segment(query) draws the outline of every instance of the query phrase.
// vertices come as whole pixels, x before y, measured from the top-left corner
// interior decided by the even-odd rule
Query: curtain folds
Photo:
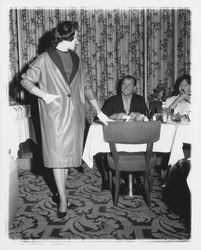
[[[33,9],[10,9],[10,79],[16,81],[16,77],[40,52],[40,41],[44,33],[55,27],[59,21],[68,20],[78,21],[79,25],[80,46],[77,51],[78,55],[88,64],[89,70],[98,100],[101,106],[106,99],[116,93],[116,86],[119,79],[126,74],[131,74],[136,77],[138,85],[138,93],[143,95],[144,91],[144,83],[146,83],[147,96],[151,94],[158,83],[165,83],[170,90],[172,89],[175,81],[175,76],[179,76],[185,73],[190,73],[190,40],[191,22],[189,9],[148,9],[144,18],[144,9],[105,9]],[[91,121],[95,115],[93,110],[89,104],[86,105],[88,119]],[[146,79],[144,79],[144,71],[145,63],[147,66]],[[144,41],[146,44],[146,51],[144,51]]]

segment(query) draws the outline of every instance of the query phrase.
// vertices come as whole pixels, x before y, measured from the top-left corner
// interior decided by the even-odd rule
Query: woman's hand
[[[52,102],[57,98],[61,96],[58,95],[50,94],[49,93],[45,93],[42,98],[45,102],[47,104],[51,103]]]
[[[190,103],[190,95],[188,94],[182,94],[181,98],[183,99],[181,100],[184,100]]]
[[[173,109],[173,111],[178,104],[179,103],[183,101],[189,102],[190,104],[190,96],[189,94],[181,93],[179,95],[167,108],[170,112],[171,109]]]
[[[180,102],[184,100],[185,101],[189,102],[190,104],[190,95],[189,94],[181,93],[175,101],[177,105],[179,102]]]
[[[97,116],[101,122],[103,122],[106,126],[107,124],[108,126],[107,121],[113,121],[107,117],[109,116],[106,116],[102,111],[100,112],[99,112]]]

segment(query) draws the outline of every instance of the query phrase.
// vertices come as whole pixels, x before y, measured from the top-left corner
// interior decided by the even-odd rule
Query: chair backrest
[[[104,140],[107,142],[111,143],[111,142],[115,143],[132,144],[137,144],[152,143],[158,141],[160,137],[161,121],[137,122],[138,121],[131,122],[117,121],[113,121],[108,123],[107,127],[106,125],[103,126]]]

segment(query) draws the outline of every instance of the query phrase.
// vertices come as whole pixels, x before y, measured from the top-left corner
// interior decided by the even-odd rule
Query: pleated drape
[[[106,99],[116,93],[116,86],[119,79],[126,74],[131,74],[136,77],[138,85],[138,93],[147,97],[151,94],[158,83],[164,83],[171,92],[176,78],[185,73],[190,73],[190,46],[191,24],[191,13],[189,9],[130,9],[24,9],[10,9],[9,15],[10,19],[10,84],[13,84],[13,80],[19,81],[19,77],[15,77],[40,53],[40,40],[44,33],[55,27],[58,22],[64,20],[71,20],[78,21],[79,25],[80,46],[77,51],[78,55],[88,64],[89,70],[98,100],[101,106]],[[95,115],[91,106],[87,103],[86,107],[88,119],[91,121]]]

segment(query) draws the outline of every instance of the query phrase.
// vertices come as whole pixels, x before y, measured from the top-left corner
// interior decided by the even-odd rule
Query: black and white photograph
[[[199,13],[201,9],[200,1],[161,1],[161,5],[155,1],[115,3],[104,1],[80,3],[69,1],[41,1],[32,4],[25,1],[3,1],[1,12],[1,23],[5,24],[5,32],[1,32],[4,43],[1,47],[4,60],[1,60],[3,78],[2,84],[2,112],[1,147],[3,172],[1,185],[2,249],[41,248],[60,248],[73,247],[74,242],[78,248],[101,247],[111,248],[113,244],[117,244],[117,248],[158,249],[164,247],[174,249],[199,249],[198,245],[193,243],[199,238],[200,206],[199,196],[200,190],[200,145],[199,123],[200,117],[200,79],[199,75],[200,41]]]

